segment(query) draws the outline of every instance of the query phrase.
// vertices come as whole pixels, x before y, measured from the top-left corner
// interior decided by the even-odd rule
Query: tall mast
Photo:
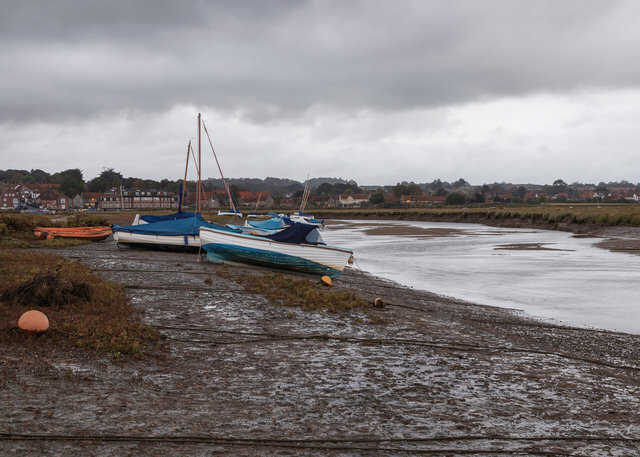
[[[210,136],[206,127],[203,122],[204,129],[206,134],[217,165],[224,185],[229,199],[230,205],[235,217],[239,217],[234,204],[230,191],[229,187],[222,172],[219,162],[211,141]]]
[[[201,212],[201,153],[201,115],[199,112],[198,117],[198,177],[197,200],[197,212]]]
[[[305,181],[305,185],[302,198],[301,201],[300,209],[299,210],[299,214],[302,214],[304,209],[305,202],[305,198],[307,191],[307,185],[309,177],[309,175],[308,175]]]
[[[187,172],[188,170],[189,156],[191,149],[191,141],[190,139],[188,145],[187,149],[187,153],[184,178],[182,185],[182,193],[180,197],[180,200],[181,204],[179,208],[179,212],[181,211],[181,207],[184,203],[187,192],[186,186]]]

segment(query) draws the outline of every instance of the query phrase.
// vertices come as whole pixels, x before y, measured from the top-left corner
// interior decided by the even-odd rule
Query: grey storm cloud
[[[130,110],[162,111],[177,105],[204,105],[250,117],[253,121],[295,116],[315,105],[341,110],[403,110],[432,107],[541,92],[564,92],[592,87],[634,87],[640,80],[640,48],[635,20],[640,14],[640,2],[490,0],[486,1],[201,1],[22,1],[0,1],[0,70],[3,76],[0,91],[0,122],[74,119]]]

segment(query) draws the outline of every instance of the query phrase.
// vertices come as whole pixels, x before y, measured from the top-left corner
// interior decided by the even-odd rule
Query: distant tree
[[[81,181],[77,181],[70,177],[66,177],[62,182],[59,188],[62,193],[72,198],[82,193],[84,189],[84,183]]]
[[[0,181],[8,183],[13,183],[17,184],[19,183],[23,183],[25,179],[28,175],[32,181],[33,179],[27,170],[21,170],[10,169],[3,171],[0,170]]]
[[[417,184],[413,183],[411,183],[407,188],[407,194],[410,195],[422,195],[423,193],[422,189]]]
[[[445,204],[450,205],[461,205],[466,203],[466,199],[465,199],[464,195],[461,194],[457,192],[452,192],[447,195],[445,200]]]
[[[333,185],[332,185],[328,183],[321,183],[316,189],[316,193],[319,194],[324,194],[328,195],[332,194],[334,189]]]
[[[558,179],[553,182],[552,191],[552,195],[556,195],[560,193],[565,193],[567,190],[567,184],[562,179]]]
[[[447,196],[449,192],[446,189],[442,188],[438,188],[435,193],[434,195],[437,196]]]
[[[405,185],[401,184],[397,184],[397,185],[392,187],[392,191],[395,197],[400,197],[403,195],[408,195],[409,193],[409,187]]]
[[[440,188],[446,187],[440,179],[437,179],[430,183],[428,187],[433,190],[442,189]]]
[[[161,181],[162,189],[163,190],[168,192],[177,193],[179,192],[179,186],[177,181],[173,181],[163,180],[164,181],[169,181],[165,184],[164,185]],[[208,190],[211,191],[216,191],[215,187],[211,186],[212,187]]]
[[[82,172],[79,168],[74,169],[69,169],[55,174],[51,176],[51,182],[58,184],[60,184],[60,191],[71,198],[81,193],[84,189],[85,185]]]
[[[369,200],[373,205],[381,204],[385,202],[385,197],[383,193],[378,191],[379,192],[372,193]]]
[[[521,199],[523,199],[527,192],[527,190],[525,187],[521,186],[519,186],[516,192],[517,197]]]
[[[50,174],[39,169],[33,169],[29,172],[34,179],[36,183],[40,183],[44,184],[51,183],[51,176]]]
[[[121,185],[123,181],[123,177],[121,173],[117,172],[112,168],[105,168],[102,172],[98,177],[94,178],[87,183],[90,192],[104,192],[112,188],[117,187]]]
[[[459,179],[453,183],[452,182],[452,187],[456,188],[468,186],[470,185],[467,181],[462,178]]]
[[[484,203],[486,200],[485,195],[479,192],[476,192],[471,199],[471,202],[476,203]]]

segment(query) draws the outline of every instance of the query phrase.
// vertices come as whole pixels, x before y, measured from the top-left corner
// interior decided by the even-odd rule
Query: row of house
[[[118,210],[162,209],[175,210],[179,205],[179,196],[171,192],[150,190],[127,190],[116,188],[103,193],[85,192],[70,198],[61,192],[58,184],[0,184],[0,209],[36,209],[58,211],[73,209]],[[522,201],[534,201],[542,197],[554,201],[595,201],[599,202],[627,200],[633,202],[640,202],[640,193],[625,191],[603,191],[588,190],[578,195],[563,193],[551,196],[529,191],[519,197],[509,192],[484,195],[487,201],[508,202],[520,197]],[[300,200],[289,197],[274,200],[270,192],[239,191],[234,198],[235,205],[242,208],[261,210],[277,207],[295,210],[300,204]],[[371,205],[371,194],[345,194],[325,196],[314,196],[309,199],[308,207],[344,208],[357,208]],[[384,198],[385,205],[420,206],[437,206],[445,203],[446,197],[425,194],[396,196],[392,193],[385,193]],[[216,190],[212,192],[203,192],[200,196],[202,208],[230,208],[229,198],[226,190]],[[188,192],[184,198],[183,207],[195,208],[198,196],[197,192]]]
[[[115,188],[105,192],[84,192],[71,198],[60,192],[58,184],[31,185],[23,184],[0,184],[0,209],[21,209],[25,208],[58,211],[73,209],[115,210],[162,209],[177,209],[179,204],[179,196],[171,192],[150,190],[127,190]],[[276,206],[295,209],[301,201],[290,197],[281,198],[277,204],[270,192],[239,191],[234,198],[236,206],[261,210]],[[310,207],[349,208],[369,205],[370,194],[341,194],[330,196],[313,196],[308,203]],[[210,192],[202,192],[200,196],[201,208],[230,208],[229,199],[226,190],[217,190]],[[192,208],[196,207],[198,196],[197,192],[188,192],[184,198],[183,206]]]
[[[0,184],[0,210],[31,208],[36,209],[61,210],[67,210],[71,208],[71,200],[65,195],[57,190],[58,185],[54,184],[36,184],[32,185],[16,184]]]

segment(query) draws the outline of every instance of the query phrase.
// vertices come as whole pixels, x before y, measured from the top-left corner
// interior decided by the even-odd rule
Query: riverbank
[[[260,270],[221,267],[197,262],[197,255],[118,249],[112,240],[59,250],[55,253],[82,262],[104,278],[122,284],[145,324],[158,328],[163,338],[140,358],[122,357],[117,359],[80,349],[72,351],[14,345],[0,347],[0,402],[4,407],[0,419],[0,453],[11,455],[55,454],[96,455],[378,455],[382,454],[477,455],[629,455],[637,452],[640,423],[640,336],[558,326],[531,320],[513,311],[476,305],[412,289],[349,269],[334,282],[334,290],[354,292],[369,302],[380,296],[388,306],[332,313],[287,307],[240,288],[240,275],[264,273]]]

